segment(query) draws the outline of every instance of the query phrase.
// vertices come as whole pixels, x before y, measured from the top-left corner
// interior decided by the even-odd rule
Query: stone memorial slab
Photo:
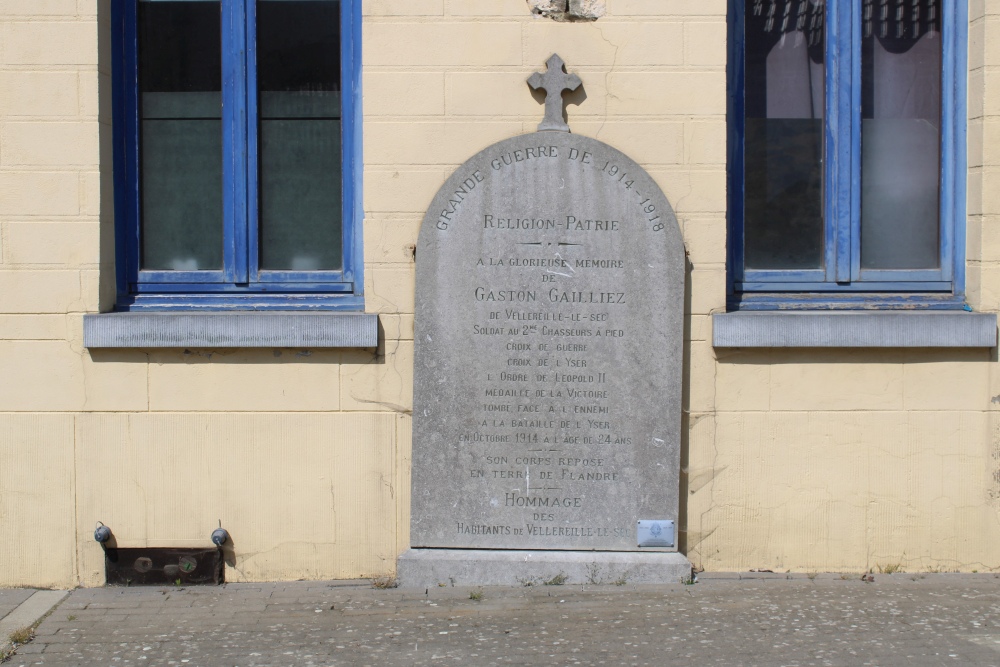
[[[402,585],[522,583],[562,576],[570,583],[593,581],[595,571],[647,581],[673,581],[690,574],[690,565],[677,549],[685,259],[682,239],[672,208],[658,186],[638,164],[610,145],[565,131],[561,104],[552,104],[553,92],[580,86],[579,78],[565,75],[562,61],[552,56],[547,75],[536,75],[528,83],[549,92],[544,130],[496,143],[468,160],[441,188],[424,220],[417,249],[411,548],[398,562]]]

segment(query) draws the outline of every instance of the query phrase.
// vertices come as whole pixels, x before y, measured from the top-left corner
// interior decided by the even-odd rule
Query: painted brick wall
[[[392,573],[396,555],[408,545],[409,449],[412,384],[414,246],[422,213],[449,172],[488,143],[535,129],[543,110],[524,82],[555,50],[583,80],[586,93],[567,108],[572,129],[627,151],[655,177],[677,210],[690,259],[686,368],[682,546],[695,564],[711,569],[861,570],[899,562],[909,569],[987,569],[1000,567],[997,403],[1000,388],[995,353],[972,351],[719,351],[710,346],[710,314],[725,308],[726,0],[608,0],[606,15],[594,22],[560,23],[532,15],[525,0],[364,0],[364,235],[368,310],[379,313],[386,336],[380,352],[300,350],[87,351],[82,346],[82,313],[109,309],[114,299],[107,0],[0,0],[0,511],[0,530],[12,537],[0,544],[0,585],[101,584],[102,553],[90,536],[97,519],[111,526],[123,545],[204,545],[220,519],[234,537],[229,580],[353,577]],[[999,187],[1000,165],[1000,9],[973,0],[970,55],[969,301],[982,310],[1000,309]]]

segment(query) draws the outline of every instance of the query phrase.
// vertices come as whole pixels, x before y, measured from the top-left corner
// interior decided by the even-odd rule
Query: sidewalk
[[[19,648],[9,665],[132,665],[281,666],[372,665],[741,665],[880,665],[913,667],[927,665],[1000,665],[1000,575],[911,574],[875,575],[872,583],[836,575],[702,574],[697,584],[653,586],[541,586],[525,588],[440,588],[427,590],[373,589],[367,581],[229,584],[221,587],[80,589],[71,592],[38,627],[34,641]],[[18,592],[0,591],[0,614],[10,595]]]

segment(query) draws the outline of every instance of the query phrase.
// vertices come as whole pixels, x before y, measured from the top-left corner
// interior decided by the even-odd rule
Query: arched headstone
[[[652,178],[628,156],[599,141],[555,129],[515,137],[490,146],[463,164],[441,188],[423,222],[417,247],[411,547],[398,561],[402,585],[501,584],[565,577],[570,584],[596,580],[675,581],[690,574],[690,564],[677,550],[685,258],[682,238],[671,206]],[[552,56],[548,74],[529,80],[534,87],[574,87],[557,56]],[[543,127],[563,127],[560,107],[549,102]]]

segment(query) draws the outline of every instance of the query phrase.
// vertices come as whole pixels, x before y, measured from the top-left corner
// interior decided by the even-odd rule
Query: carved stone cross
[[[575,74],[570,75],[566,71],[564,62],[558,54],[554,54],[546,61],[547,71],[543,74],[536,72],[529,77],[527,82],[534,90],[542,89],[546,90],[545,109],[545,117],[538,127],[538,131],[550,130],[555,131],[569,132],[569,127],[563,119],[563,92],[576,90],[582,83],[581,79]]]

